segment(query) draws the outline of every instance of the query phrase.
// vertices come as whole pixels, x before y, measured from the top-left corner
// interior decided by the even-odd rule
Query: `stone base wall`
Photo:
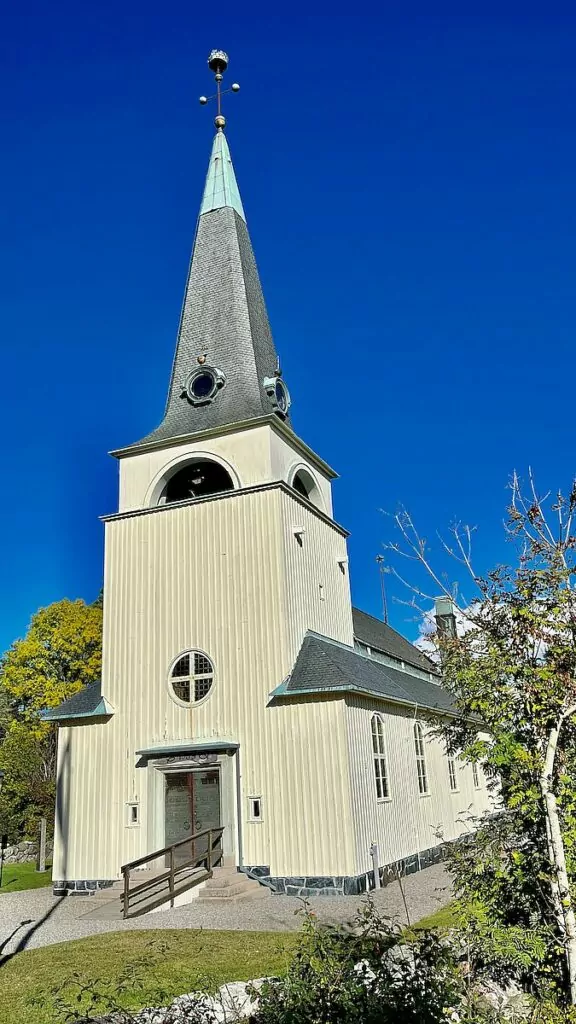
[[[35,862],[38,856],[38,843],[35,841],[23,841],[19,843],[5,848],[3,858],[4,864]],[[51,860],[53,849],[53,844],[49,841],[46,845],[46,858]]]
[[[53,896],[60,896],[76,895],[87,896],[93,896],[97,890],[106,889],[111,887],[115,884],[115,880],[101,880],[85,879],[83,880],[53,881]]]
[[[271,876],[269,866],[263,865],[246,866],[241,869],[250,877],[254,878],[274,892],[292,896],[302,897],[323,896],[327,897],[358,895],[375,889],[374,870],[355,876]],[[445,855],[446,843],[383,866],[379,870],[381,888],[400,877],[405,877],[442,861]]]

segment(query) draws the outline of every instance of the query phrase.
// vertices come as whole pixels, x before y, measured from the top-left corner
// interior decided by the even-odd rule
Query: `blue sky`
[[[573,114],[576,88],[573,48],[576,15],[558,7],[462,13],[456,5],[395,5],[348,15],[222,3],[216,11],[180,2],[39,5],[5,11],[0,49],[1,143],[0,333],[2,352],[0,553],[3,585],[0,650],[22,633],[36,608],[64,596],[94,598],[102,584],[102,527],[97,517],[116,507],[117,465],[106,452],[145,435],[162,416],[190,247],[211,145],[213,113],[196,101],[212,87],[205,56],[213,45],[231,53],[230,78],[243,86],[227,103],[228,135],[284,373],[292,392],[295,429],[342,475],[335,485],[336,518],[351,531],[351,569],[355,602],[377,614],[381,605],[375,559],[391,529],[379,510],[406,504],[427,536],[458,518],[477,524],[476,551],[481,570],[508,556],[501,527],[510,472],[532,465],[542,488],[569,484],[575,469],[574,405],[575,231]],[[391,604],[392,624],[412,635],[415,628],[403,606]]]

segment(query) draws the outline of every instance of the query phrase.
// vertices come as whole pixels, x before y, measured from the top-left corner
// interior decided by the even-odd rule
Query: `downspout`
[[[237,818],[237,846],[238,868],[242,870],[243,864],[243,843],[242,820],[241,774],[240,767],[240,747],[238,747],[235,753],[236,763],[235,762],[236,788],[236,802],[237,806],[236,810]]]

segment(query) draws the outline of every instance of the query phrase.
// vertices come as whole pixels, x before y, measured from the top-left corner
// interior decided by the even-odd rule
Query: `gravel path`
[[[293,912],[302,904],[297,899],[280,895],[229,906],[208,906],[203,902],[164,911],[128,921],[91,920],[82,917],[90,908],[90,899],[82,897],[54,898],[49,888],[0,895],[0,956],[25,949],[44,946],[109,931],[160,928],[192,928],[277,931],[292,931],[300,929],[301,918]],[[411,923],[434,912],[449,901],[451,896],[450,879],[442,865],[436,865],[403,880],[403,887]],[[362,900],[357,897],[319,897],[309,900],[320,921],[346,924],[353,919]],[[401,923],[407,923],[401,891],[397,883],[392,883],[375,894],[375,902],[382,913]]]

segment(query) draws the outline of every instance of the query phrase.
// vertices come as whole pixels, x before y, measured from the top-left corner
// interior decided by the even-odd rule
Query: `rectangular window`
[[[249,797],[249,821],[256,822],[262,820],[262,798],[258,795],[253,797]]]
[[[374,764],[376,791],[377,799],[381,800],[388,799],[390,795],[384,734],[384,724],[380,715],[375,714],[372,718],[372,740]]]
[[[427,795],[429,790],[423,732],[421,724],[416,722],[414,726],[414,736],[417,771],[419,791],[420,795]]]
[[[127,825],[130,827],[138,826],[140,822],[139,811],[139,803],[129,803],[126,805],[127,813]]]
[[[448,770],[449,774],[450,790],[453,792],[457,792],[459,787],[458,786],[457,769],[455,759],[453,755],[448,755]]]
[[[478,789],[480,788],[480,781],[478,764],[476,762],[472,762],[473,783],[475,788]]]

